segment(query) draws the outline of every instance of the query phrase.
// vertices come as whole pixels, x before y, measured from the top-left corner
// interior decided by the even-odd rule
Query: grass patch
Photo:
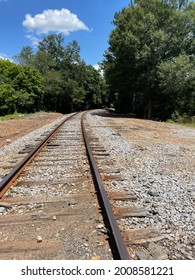
[[[15,112],[14,114],[4,115],[6,116],[0,116],[0,120],[4,120],[17,119],[23,118],[32,114],[24,114]]]
[[[189,127],[195,128],[195,120],[194,122],[186,123],[179,123],[182,125]]]
[[[166,121],[168,122],[166,123],[177,125],[182,125],[188,127],[195,128],[195,120],[187,121],[181,120],[177,121],[177,122],[170,119]]]

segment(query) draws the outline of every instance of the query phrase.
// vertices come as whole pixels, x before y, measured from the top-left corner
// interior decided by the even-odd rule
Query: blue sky
[[[65,44],[73,40],[77,40],[81,48],[80,56],[88,64],[95,65],[103,59],[103,52],[107,49],[108,45],[109,34],[114,27],[111,23],[114,17],[114,13],[120,10],[129,4],[130,0],[0,0],[0,57],[8,58],[10,59],[21,51],[22,47],[28,45],[32,46],[36,49],[36,42],[51,32],[55,33],[62,32],[65,38]]]

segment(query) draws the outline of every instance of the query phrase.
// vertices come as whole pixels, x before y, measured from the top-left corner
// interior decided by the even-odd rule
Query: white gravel
[[[160,229],[161,233],[169,237],[162,241],[162,245],[167,248],[169,259],[195,259],[195,213],[194,209],[195,203],[195,140],[193,145],[184,144],[156,143],[144,147],[126,139],[111,128],[105,126],[104,118],[96,115],[94,116],[87,114],[87,120],[93,127],[93,132],[107,152],[109,152],[115,168],[120,170],[124,181],[113,181],[110,186],[110,189],[117,191],[132,189],[138,195],[138,201],[133,203],[143,207],[147,210],[148,214],[147,218],[130,218],[121,220],[122,225],[126,228],[133,228],[140,227],[140,220],[142,227],[155,226]],[[35,145],[39,143],[35,139],[40,138],[40,134],[47,133],[63,119],[59,119],[54,122],[36,130],[6,146],[0,149],[0,181],[9,170],[2,169],[1,166],[9,164],[11,165],[16,164],[25,155],[17,153],[27,145]],[[172,130],[172,133],[186,138],[189,135],[195,139],[195,130],[184,128],[179,130]],[[123,202],[124,205],[132,205],[132,202]],[[1,216],[5,209],[1,206],[0,211]],[[118,203],[120,206],[121,202],[115,202]]]
[[[51,123],[40,128],[35,130],[32,132],[24,136],[5,146],[0,149],[0,176],[0,181],[8,172],[9,174],[9,169],[7,168],[8,169],[1,168],[2,167],[11,165],[10,166],[11,168],[19,162],[26,155],[22,154],[18,154],[25,146],[29,145],[33,147],[37,146],[39,142],[44,139],[45,135],[49,134],[50,131],[59,124],[62,120],[67,118],[70,115],[65,115],[64,118],[60,118]],[[41,139],[38,142],[37,140]]]
[[[121,170],[122,177],[127,179],[123,182],[112,182],[110,188],[116,191],[131,189],[137,194],[139,200],[135,203],[129,202],[117,202],[116,205],[135,205],[144,206],[149,215],[145,218],[128,218],[121,221],[125,228],[131,228],[140,227],[140,220],[142,227],[155,226],[160,229],[161,233],[170,236],[166,239],[162,243],[167,249],[170,259],[195,259],[195,213],[194,209],[195,203],[195,174],[194,170],[195,162],[195,140],[193,145],[161,143],[157,143],[143,147],[122,137],[111,128],[106,127],[103,117],[95,115],[92,116],[88,114],[87,120],[91,125],[94,135],[99,138],[99,141],[110,155],[114,163],[114,166]],[[173,133],[179,133],[182,137],[187,137],[186,131],[190,131],[190,136],[195,138],[195,129],[184,129]]]

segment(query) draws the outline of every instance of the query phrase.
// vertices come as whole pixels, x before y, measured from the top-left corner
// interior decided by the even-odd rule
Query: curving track
[[[113,259],[129,259],[128,254],[115,219],[112,214],[112,211],[105,194],[101,197],[103,186],[100,192],[98,189],[101,183],[95,162],[91,162],[89,167],[88,159],[84,147],[86,145],[88,149],[87,153],[92,155],[89,147],[86,133],[82,122],[83,131],[81,131],[81,118],[84,113],[78,113],[63,121],[60,126],[30,152],[0,183],[0,206],[7,207],[7,213],[1,217],[0,221],[3,238],[0,242],[0,253],[1,259]],[[85,145],[83,141],[82,132],[85,139]],[[94,181],[96,186],[96,191],[94,187]],[[97,199],[96,192],[99,194]],[[99,203],[103,208],[100,209]],[[107,215],[105,211],[110,212]],[[107,201],[105,205],[105,197]],[[92,169],[91,174],[90,165]]]
[[[110,153],[113,149],[109,149],[101,140],[95,128],[102,125],[98,123],[94,124],[91,116],[86,113],[78,113],[73,115],[64,122],[39,145],[16,167],[0,183],[0,206],[8,210],[0,215],[0,259],[133,259],[169,259],[166,239],[171,241],[171,236],[162,233],[158,227],[143,224],[145,220],[151,219],[153,215],[158,216],[158,212],[149,211],[143,207],[142,198],[136,195],[128,184],[121,167]],[[118,133],[112,132],[116,137]],[[116,124],[112,125],[116,129]],[[119,131],[121,127],[117,127]]]

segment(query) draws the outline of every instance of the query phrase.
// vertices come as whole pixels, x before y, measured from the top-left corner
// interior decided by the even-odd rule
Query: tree
[[[101,76],[92,66],[86,65],[84,61],[80,57],[80,47],[77,41],[74,40],[66,45],[64,45],[64,40],[62,35],[54,35],[54,34],[45,37],[39,44],[39,49],[35,56],[35,65],[41,72],[44,78],[44,85],[45,93],[43,98],[45,107],[47,110],[51,110],[63,112],[70,112],[87,108],[101,106],[103,98],[102,98],[105,94],[105,84]]]
[[[26,47],[23,47],[21,52],[18,55],[14,57],[17,62],[21,65],[32,66],[34,61],[34,55],[32,47],[28,46],[24,46]]]
[[[16,108],[16,106],[15,102],[16,98],[15,92],[13,87],[13,83],[12,79],[18,74],[18,68],[15,64],[8,60],[6,60],[0,59],[0,115],[10,114],[14,112]]]
[[[39,110],[43,108],[43,81],[42,77],[38,71],[27,66],[23,67],[19,66],[19,73],[15,77],[13,80],[13,89],[14,87],[16,94],[17,92],[17,103],[16,107],[18,111],[23,112],[34,112]]]
[[[37,69],[32,69],[31,67],[18,65],[8,60],[0,60],[0,113],[1,115],[12,113],[16,110],[20,112],[33,112],[42,108],[43,90],[43,82],[42,77]]]
[[[186,1],[168,1],[153,0],[149,1],[143,0],[139,0],[115,14],[114,21],[115,28],[112,32],[109,39],[109,49],[104,53],[105,58],[103,63],[106,81],[108,82],[116,107],[119,111],[135,113],[142,117],[153,118],[157,117],[163,119],[166,112],[159,112],[159,103],[164,92],[159,85],[158,67],[162,63],[177,57],[184,52],[193,59],[195,48],[195,40],[194,33],[195,23],[192,14],[194,15],[195,7],[191,2],[188,6]]]
[[[195,91],[195,69],[194,65],[186,54],[183,54],[171,60],[167,61],[161,63],[158,68],[159,84],[161,92],[163,93],[160,105],[161,107],[161,111],[165,110],[164,114],[167,114],[167,117],[173,113],[177,113],[177,115],[182,115],[187,112],[192,115],[195,114],[195,101],[194,97]],[[166,120],[166,115],[164,117]]]
[[[61,65],[61,62],[64,56],[64,45],[63,47],[64,39],[62,35],[62,34],[52,34],[43,38],[43,40],[39,42],[38,48],[40,53],[45,53],[49,59],[50,60],[53,62],[54,62],[53,67],[59,69]]]
[[[63,80],[62,73],[59,71],[52,69],[50,70],[46,71],[48,72],[44,75],[44,96],[43,100],[45,109],[48,111],[54,111],[64,112],[62,109],[62,111],[58,108],[60,107],[61,109],[63,106],[61,103],[61,99],[63,98],[59,97],[63,94]]]
[[[47,36],[39,43],[37,55],[36,53],[35,58],[35,63],[36,67],[40,70],[44,78],[45,95],[44,96],[44,104],[46,109],[49,110],[59,111],[65,113],[74,110],[80,109],[85,93],[82,86],[82,79],[80,79],[80,69],[82,66],[79,53],[81,49],[76,41],[71,41],[68,45],[64,46],[64,37],[60,34],[57,35],[53,34],[48,36]]]
[[[63,60],[64,58],[66,62],[67,61],[70,64],[76,64],[80,62],[81,61],[80,54],[80,47],[77,41],[75,40],[74,40],[68,44],[64,49],[64,53]]]
[[[105,82],[98,71],[95,70],[92,66],[86,65],[84,61],[80,58],[80,47],[77,41],[74,40],[66,45],[64,43],[64,37],[60,34],[50,34],[42,39],[39,43],[37,52],[33,53],[31,47],[24,47],[21,52],[17,57],[17,60],[22,68],[16,67],[18,73],[11,78],[14,90],[17,97],[15,101],[16,107],[20,110],[30,110],[42,108],[49,111],[56,111],[64,113],[81,110],[88,108],[101,106],[106,99],[105,95],[106,91]],[[34,87],[34,80],[37,81],[38,88]],[[31,84],[31,79],[33,80]]]
[[[15,105],[15,100],[14,91],[10,84],[9,84],[3,83],[5,84],[0,84],[0,113],[1,117],[3,115],[15,113],[14,112],[16,108]]]
[[[84,87],[86,95],[84,105],[85,103],[85,109],[94,108],[100,108],[103,104],[105,105],[107,100],[106,99],[107,90],[105,81],[101,75],[93,66],[89,65],[87,65],[86,68],[86,75],[84,83]]]
[[[163,2],[167,4],[171,7],[175,8],[176,9],[183,10],[181,9],[185,8],[189,1],[187,0],[163,0]]]

